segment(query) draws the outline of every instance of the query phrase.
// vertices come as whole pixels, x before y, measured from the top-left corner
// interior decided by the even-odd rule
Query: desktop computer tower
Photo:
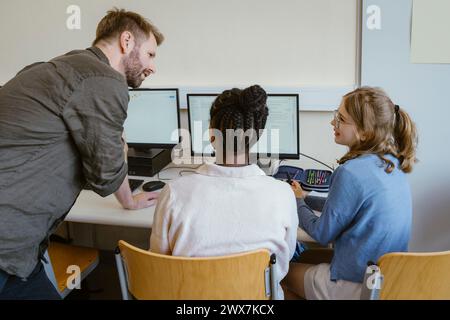
[[[143,151],[140,151],[133,148],[130,148],[128,152],[128,174],[135,176],[147,176],[152,177],[160,171],[171,162],[171,155],[172,149],[151,149]]]

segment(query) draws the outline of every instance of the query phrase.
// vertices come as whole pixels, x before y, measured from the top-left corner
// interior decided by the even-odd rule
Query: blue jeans
[[[53,285],[48,278],[41,262],[39,261],[35,268],[27,279],[25,280],[15,276],[10,275],[0,270],[0,300],[61,300],[61,297],[58,293]]]

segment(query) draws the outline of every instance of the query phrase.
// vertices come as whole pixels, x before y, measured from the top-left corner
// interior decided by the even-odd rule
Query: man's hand
[[[128,208],[125,209],[128,209],[135,210],[144,208],[149,207],[155,204],[159,196],[159,192],[143,192],[133,196],[133,203],[132,207]]]
[[[127,175],[122,184],[118,190],[114,193],[116,197],[121,204],[124,209],[135,210],[144,208],[149,207],[155,204],[159,194],[158,192],[144,192],[134,195],[131,192],[128,180],[128,176]]]
[[[308,195],[310,193],[303,190],[298,182],[294,180],[292,180],[292,184],[291,187],[295,194],[296,198],[303,199],[305,199]]]

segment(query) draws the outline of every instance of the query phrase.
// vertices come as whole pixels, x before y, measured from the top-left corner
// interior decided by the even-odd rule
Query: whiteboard
[[[450,33],[450,19],[447,18],[450,11],[450,1],[446,0],[414,0],[413,5],[413,12],[411,36],[412,47],[411,58],[412,62],[417,63],[450,63],[450,41],[445,40]]]
[[[107,11],[114,6],[138,12],[151,20],[166,35],[166,40],[158,50],[156,59],[157,73],[143,83],[144,87],[167,87],[192,88],[198,91],[211,87],[243,87],[256,83],[279,91],[294,90],[312,93],[301,106],[302,110],[332,110],[341,98],[341,92],[351,89],[355,83],[356,39],[356,0],[285,0],[281,1],[265,0],[136,0],[132,1],[126,0],[16,0],[12,1],[2,1],[0,13],[0,30],[12,30],[4,33],[0,53],[0,85],[9,80],[25,65],[38,61],[44,61],[71,50],[88,47],[94,38],[97,24]],[[70,16],[65,12],[71,4],[80,7],[80,29],[69,30],[65,24]]]

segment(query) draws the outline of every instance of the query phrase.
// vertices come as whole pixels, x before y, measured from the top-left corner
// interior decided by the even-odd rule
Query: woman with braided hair
[[[406,111],[394,104],[384,91],[378,88],[362,87],[344,96],[342,102],[331,123],[334,129],[336,143],[348,146],[349,150],[338,162],[340,166],[334,171],[327,200],[320,217],[315,216],[303,200],[305,194],[299,185],[295,184],[293,188],[298,200],[299,226],[317,241],[323,244],[334,243],[334,254],[331,264],[325,263],[314,265],[302,263],[291,263],[289,272],[284,284],[289,294],[309,299],[359,299],[363,283],[366,267],[369,261],[377,262],[380,257],[386,253],[407,251],[412,219],[412,204],[410,188],[406,176],[411,171],[416,159],[417,134],[415,126]]]
[[[266,92],[257,84],[243,90],[237,89],[226,90],[215,99],[210,110],[210,129],[211,141],[218,156],[217,164],[204,164],[197,170],[197,174],[186,176],[170,181],[161,192],[155,212],[153,227],[150,242],[150,251],[162,254],[197,257],[226,255],[264,248],[277,255],[276,274],[278,280],[283,279],[288,270],[289,262],[295,251],[298,220],[295,197],[289,185],[266,175],[256,164],[251,164],[249,150],[257,141],[265,126],[268,115]],[[278,285],[278,296],[283,297],[282,287]]]
[[[227,90],[217,97],[211,108],[210,115],[211,141],[216,152],[216,162],[227,166],[234,165],[244,165],[249,163],[253,163],[255,159],[250,159],[250,149],[258,140],[265,126],[268,114],[268,108],[266,104],[267,96],[264,90],[259,86],[255,85],[244,90],[236,89]]]

